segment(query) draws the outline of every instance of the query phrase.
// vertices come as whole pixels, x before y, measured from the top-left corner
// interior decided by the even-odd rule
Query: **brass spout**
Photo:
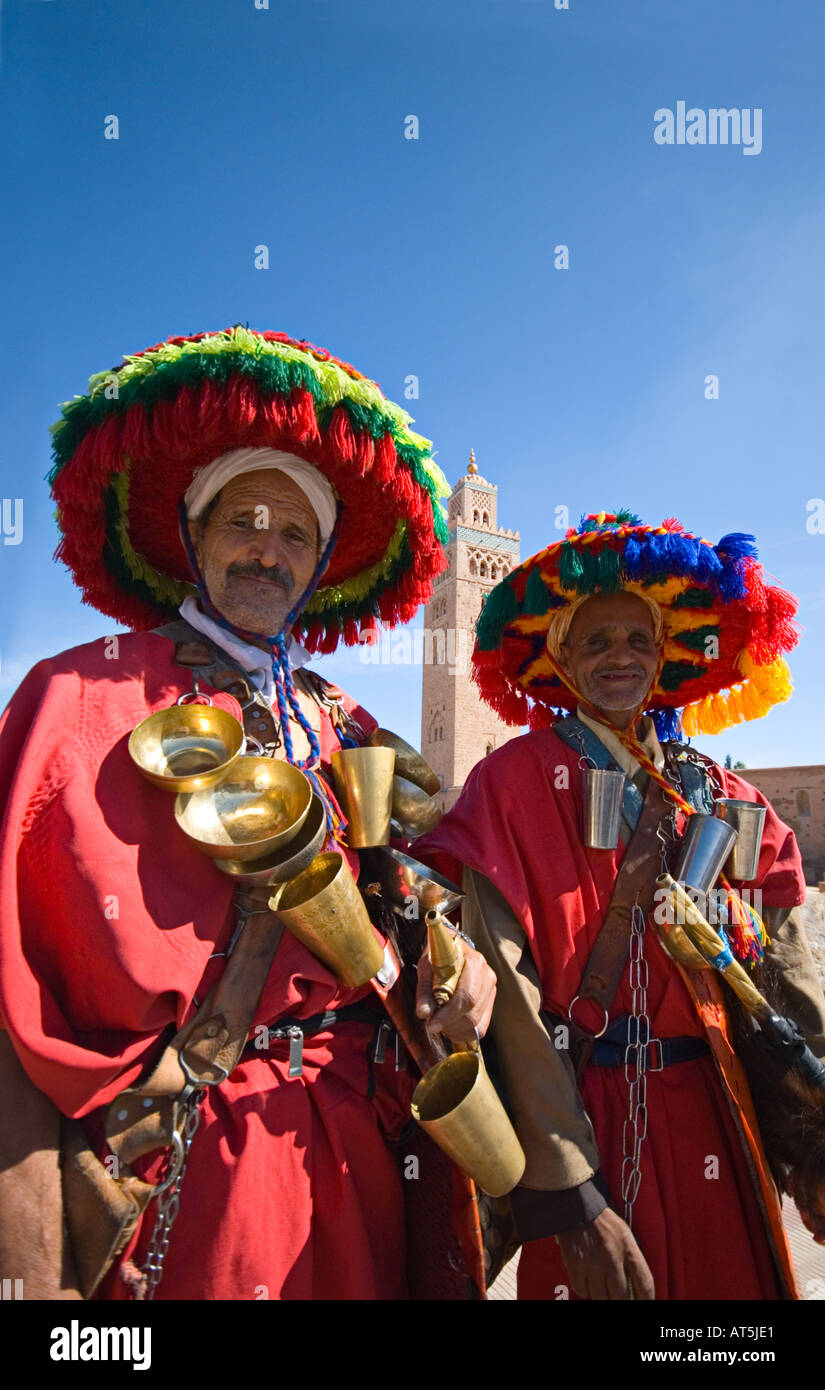
[[[454,935],[446,919],[438,911],[430,909],[426,912],[425,919],[428,937],[428,949],[433,975],[433,992],[436,1003],[440,1006],[447,1003],[453,997],[464,966],[464,954],[461,940]]]

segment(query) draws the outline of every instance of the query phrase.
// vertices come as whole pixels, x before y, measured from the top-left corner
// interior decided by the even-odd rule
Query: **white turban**
[[[290,453],[264,447],[235,449],[224,454],[196,472],[184,497],[189,520],[198,517],[206,506],[231,479],[240,474],[266,469],[276,469],[292,479],[305,495],[318,520],[321,550],[325,547],[333,531],[337,513],[337,499],[333,487],[316,466]]]

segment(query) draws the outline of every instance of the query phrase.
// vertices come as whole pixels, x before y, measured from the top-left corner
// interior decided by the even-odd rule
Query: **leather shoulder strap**
[[[605,918],[584,970],[577,997],[595,1003],[604,1013],[604,1024],[623,974],[629,949],[632,908],[637,902],[646,917],[652,907],[657,867],[657,833],[661,819],[668,807],[661,786],[651,780],[648,785],[643,808],[637,826],[624,857]],[[595,1035],[574,1023],[574,1029],[580,1048],[577,1073],[581,1070],[591,1053]]]
[[[556,722],[552,727],[554,732],[570,747],[577,751],[582,752],[599,768],[615,767],[616,763],[608,750],[600,741],[594,731],[575,716],[570,715]],[[628,777],[625,787],[622,809],[622,816],[631,830],[637,826],[643,803],[643,795],[640,788]]]

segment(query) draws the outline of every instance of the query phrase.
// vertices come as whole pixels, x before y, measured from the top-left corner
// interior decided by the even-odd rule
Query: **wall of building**
[[[793,830],[800,848],[808,884],[816,884],[825,879],[825,765],[802,765],[793,767],[743,769],[741,775],[764,794],[779,815]]]

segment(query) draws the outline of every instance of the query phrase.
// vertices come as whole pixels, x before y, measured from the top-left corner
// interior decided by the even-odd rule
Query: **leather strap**
[[[669,807],[662,787],[650,780],[641,813],[621,866],[603,925],[589,955],[577,993],[570,1007],[569,1019],[577,1055],[576,1074],[580,1074],[592,1054],[596,1033],[573,1020],[573,1009],[578,1000],[591,1001],[602,1011],[604,1027],[625,968],[629,949],[632,907],[637,903],[647,917],[652,906],[658,860],[657,833],[661,819]]]

